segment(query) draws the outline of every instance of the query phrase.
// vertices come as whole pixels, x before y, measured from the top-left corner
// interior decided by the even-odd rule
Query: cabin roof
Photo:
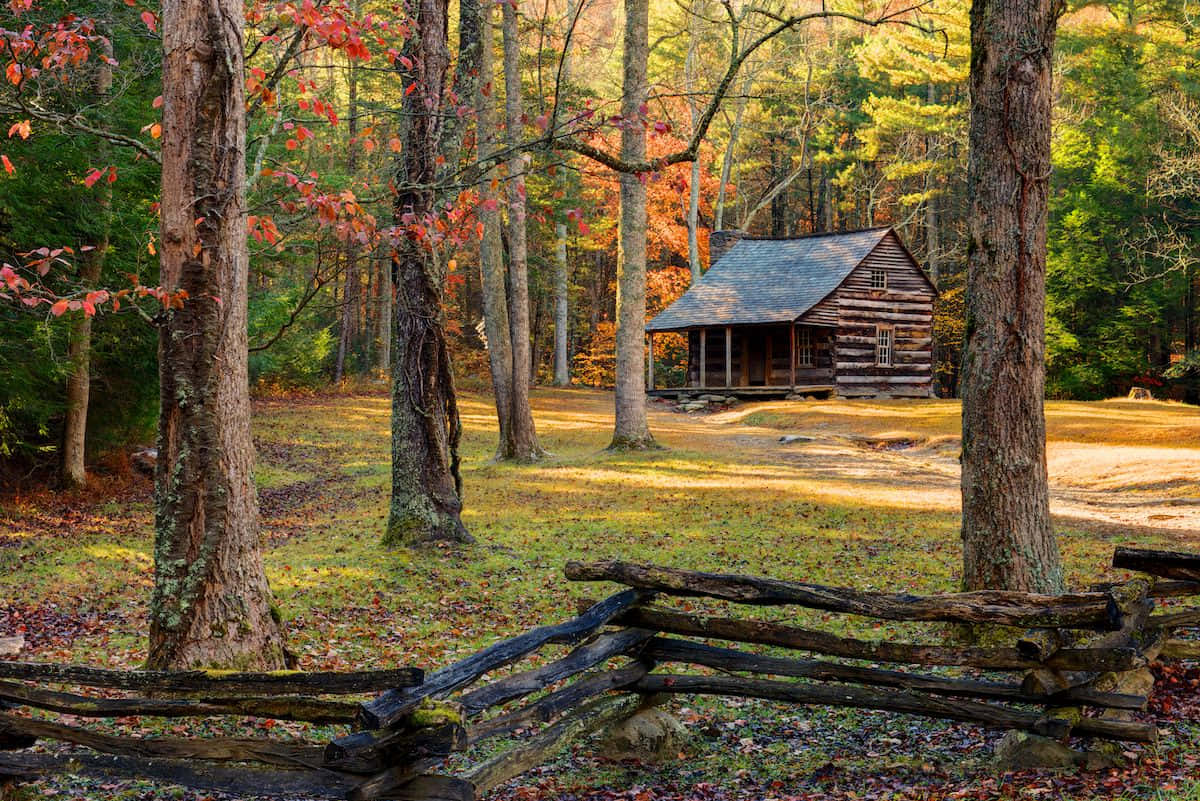
[[[646,331],[668,331],[707,326],[793,322],[835,290],[892,230],[889,226],[858,231],[810,235],[796,238],[762,238],[746,236],[738,241],[686,292],[647,324]]]

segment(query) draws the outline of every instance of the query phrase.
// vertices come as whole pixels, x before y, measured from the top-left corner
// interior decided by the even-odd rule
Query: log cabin
[[[711,267],[703,277],[646,325],[649,347],[648,387],[650,394],[663,395],[692,389],[744,396],[783,396],[797,393],[847,397],[929,397],[932,393],[932,313],[937,290],[893,228],[883,228],[782,238],[752,237],[736,231],[720,231],[710,234]],[[655,388],[653,372],[654,334],[673,331],[687,337],[688,356],[685,387]]]

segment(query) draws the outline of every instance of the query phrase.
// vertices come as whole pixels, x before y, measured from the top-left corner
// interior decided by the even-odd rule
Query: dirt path
[[[825,413],[829,404],[822,404],[810,415],[804,404],[757,404],[712,414],[679,414],[658,406],[652,414],[652,427],[666,437],[700,445],[751,465],[786,467],[833,497],[957,512],[960,504],[959,438],[944,434],[927,436],[895,432],[895,416],[885,417],[875,426]],[[1200,443],[1164,446],[1051,441],[1048,448],[1052,511],[1059,525],[1110,537],[1168,537],[1184,547],[1200,547]],[[786,426],[754,424],[764,410],[772,417],[793,415]]]

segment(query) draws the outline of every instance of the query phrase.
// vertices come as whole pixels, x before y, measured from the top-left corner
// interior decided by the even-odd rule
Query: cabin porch
[[[662,395],[674,393],[682,389],[711,390],[728,394],[759,397],[782,396],[795,392],[828,393],[835,389],[833,350],[835,342],[835,328],[831,326],[788,324],[743,325],[698,327],[677,332],[686,336],[688,344],[688,366],[683,386],[656,386],[653,370],[654,334],[649,335],[648,395]]]

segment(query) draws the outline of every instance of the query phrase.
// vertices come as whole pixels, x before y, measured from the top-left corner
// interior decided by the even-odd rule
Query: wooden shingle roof
[[[706,326],[792,322],[833,292],[891,231],[890,226],[854,232],[822,234],[786,239],[744,237],[735,244],[684,294],[647,324],[646,331],[667,331]]]

